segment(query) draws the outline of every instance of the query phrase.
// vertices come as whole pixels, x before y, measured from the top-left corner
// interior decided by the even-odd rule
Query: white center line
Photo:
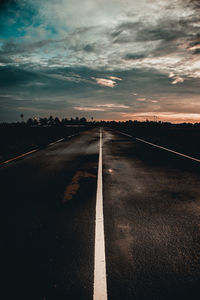
[[[99,153],[98,176],[97,183],[96,206],[96,215],[95,238],[95,247],[94,270],[94,287],[93,300],[107,300],[107,289],[106,268],[105,247],[104,228],[103,205],[103,195],[102,172],[102,131],[100,128],[100,140]]]

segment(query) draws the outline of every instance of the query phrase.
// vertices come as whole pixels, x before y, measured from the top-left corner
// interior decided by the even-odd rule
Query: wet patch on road
[[[84,179],[85,178],[96,178],[96,175],[93,174],[88,172],[79,170],[79,171],[75,172],[77,173],[73,176],[71,183],[66,187],[65,193],[64,191],[64,196],[63,201],[64,203],[72,199],[74,195],[76,195],[80,187],[80,180]]]
[[[127,259],[127,260],[132,259],[132,246],[133,238],[130,224],[125,224],[119,223],[121,224],[117,224],[118,238],[115,242],[116,243],[116,247],[120,250],[121,255]]]
[[[108,289],[109,299],[171,299],[197,299],[196,294],[199,294],[199,280],[200,276],[199,259],[199,250],[200,246],[199,235],[200,200],[199,185],[199,174],[191,170],[182,158],[141,145],[132,140],[124,138],[123,142],[118,142],[118,135],[104,131],[104,145],[103,149],[104,175],[104,207],[108,281]]]

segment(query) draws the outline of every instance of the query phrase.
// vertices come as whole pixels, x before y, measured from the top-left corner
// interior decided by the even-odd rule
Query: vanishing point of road
[[[107,128],[97,128],[82,133],[68,140],[62,140],[46,148],[5,164],[0,168],[2,236],[1,240],[2,280],[1,299],[40,300],[107,300],[134,299],[138,300],[161,299],[200,299],[200,162],[173,153]]]

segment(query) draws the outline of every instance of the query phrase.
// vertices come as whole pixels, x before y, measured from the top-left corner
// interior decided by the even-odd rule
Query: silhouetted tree
[[[85,117],[81,117],[83,118],[80,118],[80,124],[86,124],[87,121]]]
[[[42,126],[46,126],[48,123],[48,119],[46,118],[41,118],[40,117],[39,122]]]
[[[36,126],[38,125],[38,121],[36,117],[34,117],[33,120],[33,125]]]
[[[27,125],[29,126],[33,126],[34,124],[34,122],[32,118],[29,118],[27,121]]]
[[[20,116],[22,120],[23,123],[24,121],[24,114],[20,114]]]
[[[48,124],[52,126],[53,124],[54,126],[54,119],[51,115],[48,120]]]
[[[61,122],[63,125],[67,125],[68,123],[69,122],[67,118],[63,118]]]
[[[55,125],[60,125],[61,123],[58,117],[57,116],[54,120]]]

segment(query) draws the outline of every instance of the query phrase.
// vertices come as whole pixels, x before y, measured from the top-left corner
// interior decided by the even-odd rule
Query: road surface
[[[88,299],[102,300],[111,299],[115,300],[124,299],[199,299],[200,291],[200,167],[199,163],[144,143],[106,128],[102,130],[101,146],[99,128],[84,132],[70,140],[63,141],[4,165],[0,168],[2,237],[1,241],[2,279],[1,299],[40,300]],[[96,296],[93,288],[102,285]],[[102,204],[102,215],[98,215],[97,211],[101,211]],[[106,276],[102,275],[105,267]],[[98,170],[102,164],[102,172]]]

